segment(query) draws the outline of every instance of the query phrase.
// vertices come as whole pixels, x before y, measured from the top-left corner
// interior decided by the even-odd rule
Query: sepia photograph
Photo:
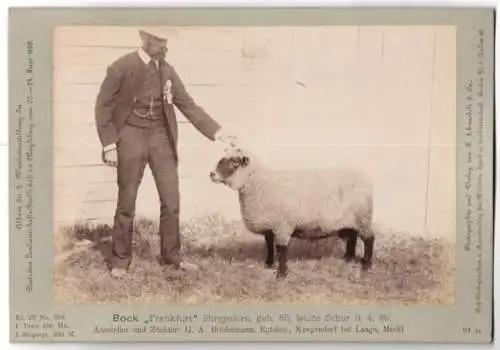
[[[126,304],[205,305],[257,305],[261,304],[355,306],[451,306],[456,304],[457,145],[456,136],[457,46],[455,26],[432,25],[209,26],[131,26],[69,25],[54,27],[52,52],[53,184],[53,300],[58,305]]]

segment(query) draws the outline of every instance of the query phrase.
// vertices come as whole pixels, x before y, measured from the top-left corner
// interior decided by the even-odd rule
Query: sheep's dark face
[[[243,168],[247,166],[249,162],[249,158],[245,156],[230,156],[228,157],[224,157],[218,161],[215,170],[210,173],[210,179],[215,183],[219,183],[230,184],[230,179],[234,176],[238,169]]]

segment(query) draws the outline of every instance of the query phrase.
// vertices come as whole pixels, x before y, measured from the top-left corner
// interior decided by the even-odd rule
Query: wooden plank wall
[[[455,33],[452,27],[346,27],[254,28],[169,28],[170,38],[168,59],[177,69],[195,100],[223,125],[235,131],[265,163],[280,168],[313,167],[323,168],[342,164],[355,166],[369,173],[375,183],[376,195],[375,220],[382,225],[419,234],[433,234],[454,238],[455,212]],[[55,31],[54,72],[55,222],[62,223],[81,221],[111,222],[116,202],[115,170],[103,166],[100,161],[100,147],[94,123],[94,102],[107,65],[120,56],[136,49],[138,43],[137,28],[117,27],[61,27]],[[210,183],[208,174],[221,151],[200,134],[178,112],[180,139],[181,210],[183,219],[218,211],[229,218],[240,218],[237,197],[233,191]],[[139,192],[137,214],[155,219],[159,213],[157,192],[148,169]]]

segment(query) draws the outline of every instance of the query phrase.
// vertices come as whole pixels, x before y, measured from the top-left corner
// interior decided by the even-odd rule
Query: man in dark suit
[[[234,147],[236,138],[225,134],[220,125],[198,106],[187,92],[181,79],[173,67],[165,61],[167,49],[167,39],[151,31],[140,30],[139,34],[143,44],[138,50],[122,56],[109,66],[97,97],[95,108],[95,117],[98,135],[103,147],[102,156],[103,162],[109,166],[117,167],[118,201],[114,219],[114,224],[112,236],[111,274],[117,278],[127,273],[132,257],[131,247],[136,198],[146,164],[150,166],[157,188],[160,200],[160,263],[181,269],[194,268],[196,266],[184,262],[180,255],[179,207],[179,183],[177,165],[177,124],[174,106],[178,108],[201,134],[211,140],[221,142],[223,146]]]

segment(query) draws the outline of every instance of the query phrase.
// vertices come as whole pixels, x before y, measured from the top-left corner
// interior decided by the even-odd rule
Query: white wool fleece
[[[291,236],[295,229],[310,230],[309,236],[320,232],[329,233],[344,228],[355,228],[363,239],[373,234],[370,228],[373,212],[373,191],[372,184],[366,176],[355,171],[344,169],[322,170],[271,170],[259,164],[252,164],[252,157],[248,167],[238,169],[232,180],[234,188],[238,189],[242,217],[245,224],[250,231],[262,233],[267,230],[272,230],[276,236],[276,244],[287,245]]]

